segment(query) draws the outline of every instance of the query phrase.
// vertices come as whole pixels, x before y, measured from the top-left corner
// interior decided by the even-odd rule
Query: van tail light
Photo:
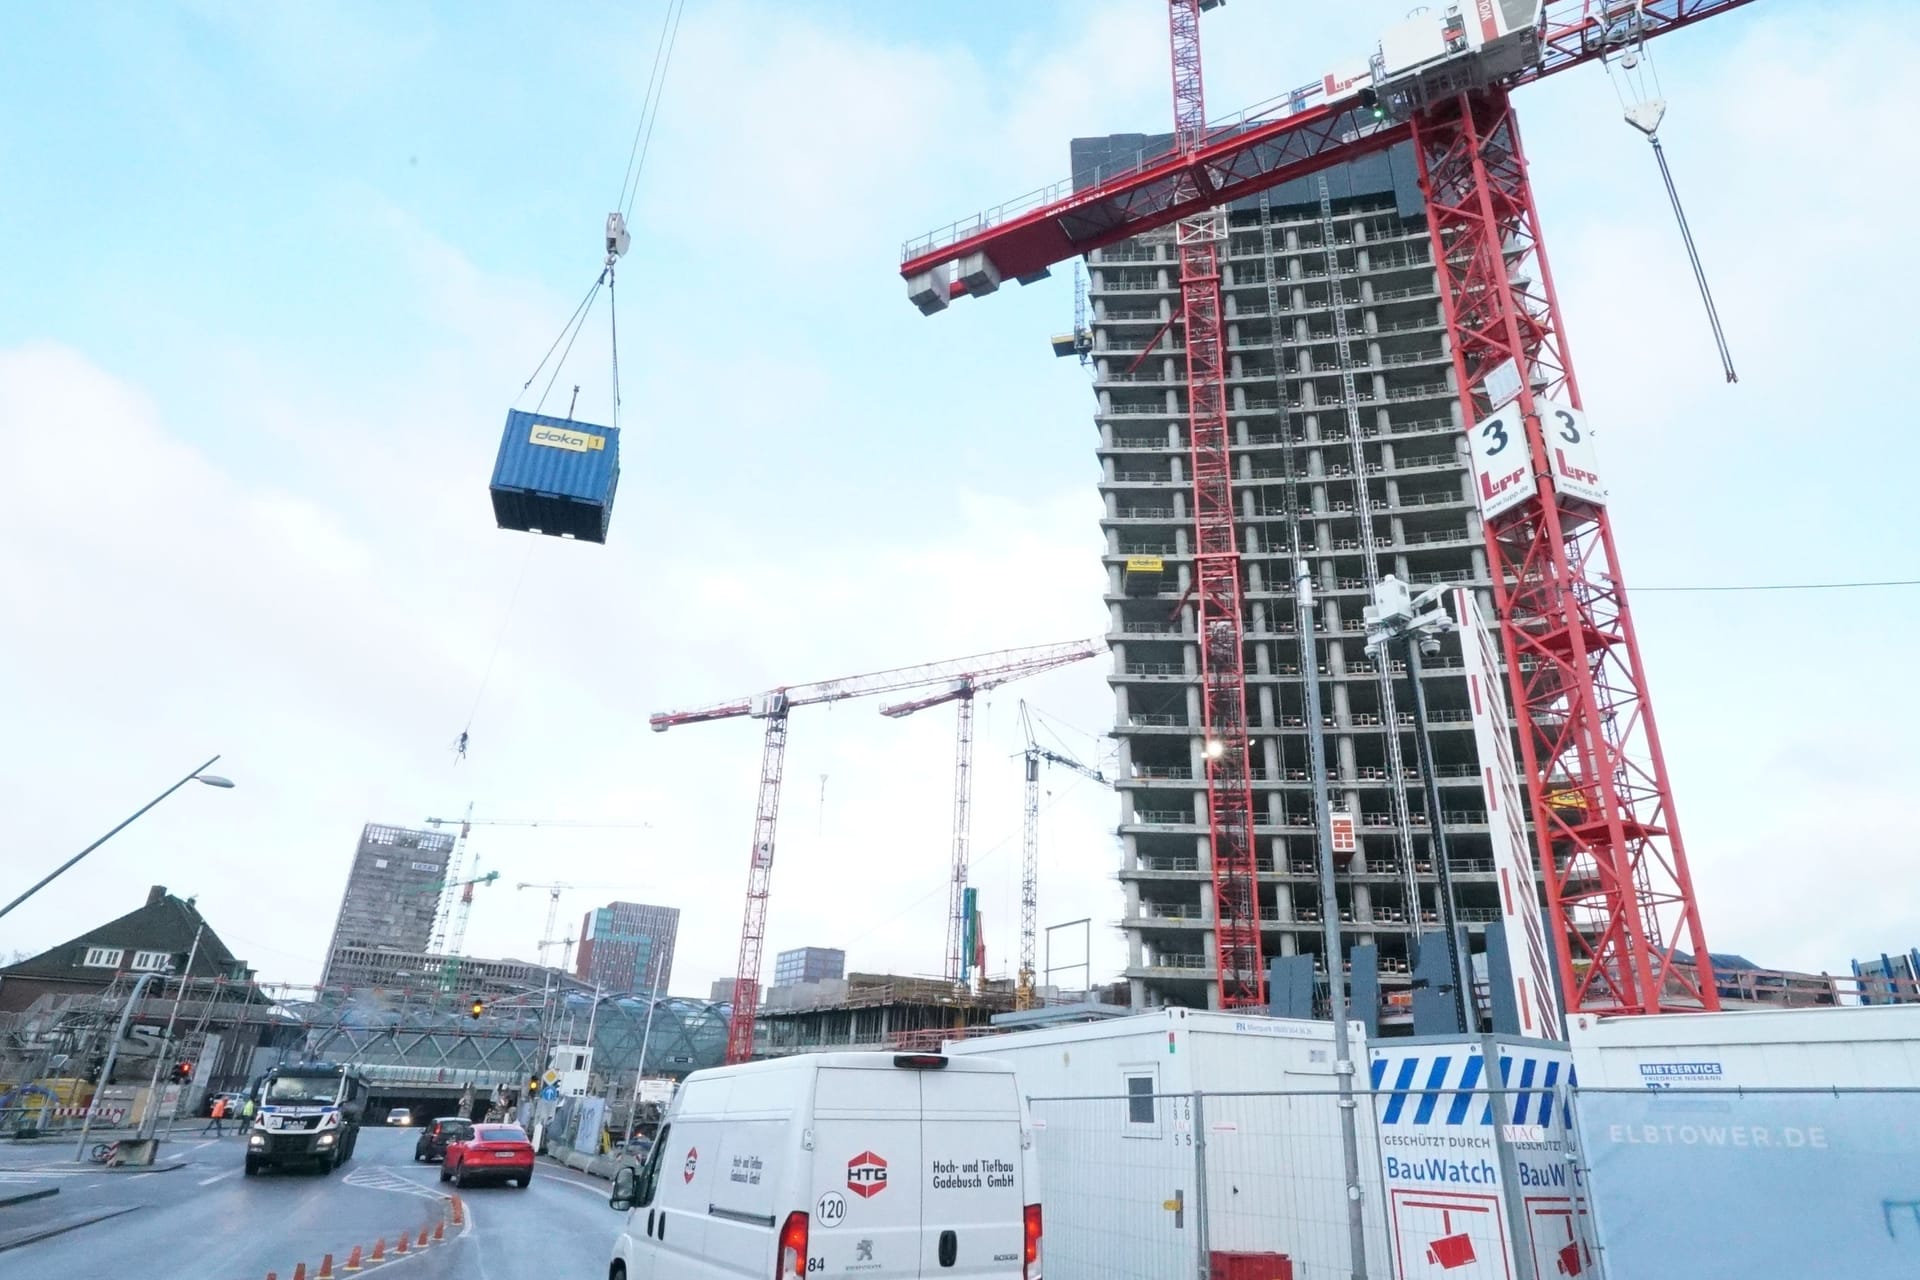
[[[809,1217],[805,1211],[793,1211],[787,1217],[780,1231],[778,1258],[775,1280],[802,1280],[806,1274],[809,1240]]]
[[[1043,1231],[1042,1208],[1037,1204],[1029,1204],[1024,1207],[1024,1240],[1023,1273],[1024,1280],[1039,1280],[1041,1273],[1041,1247]]]

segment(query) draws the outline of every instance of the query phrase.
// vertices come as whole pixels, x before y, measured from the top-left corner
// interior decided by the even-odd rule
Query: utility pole
[[[1458,1034],[1475,1034],[1476,1022],[1472,1015],[1472,985],[1466,957],[1460,953],[1454,889],[1446,845],[1440,795],[1428,728],[1427,709],[1421,673],[1421,656],[1438,656],[1441,635],[1454,629],[1454,623],[1439,603],[1444,588],[1436,586],[1415,597],[1394,575],[1388,575],[1374,588],[1374,604],[1365,609],[1366,653],[1377,662],[1390,662],[1395,644],[1405,653],[1412,698],[1416,746],[1424,788],[1430,846],[1437,879],[1439,903]]]
[[[1318,865],[1330,1011],[1333,1027],[1347,1201],[1351,1276],[1356,1280],[1366,1280],[1366,1231],[1359,1166],[1356,1103],[1353,1085],[1355,1066],[1352,1060],[1334,860],[1332,820],[1319,680],[1319,668],[1311,570],[1303,560],[1297,578],[1301,658],[1306,696],[1306,716],[1319,852]]]
[[[172,1005],[162,1038],[160,1060],[156,1062],[149,1088],[149,1103],[140,1131],[142,1137],[151,1137],[155,1134],[158,1116],[151,1101],[157,1090],[162,1065],[173,1059],[173,1033],[180,1007],[192,974],[192,969],[205,925],[203,918],[197,926],[182,973],[180,988]],[[176,1097],[175,1105],[169,1115],[169,1134],[177,1115],[180,1098]]]

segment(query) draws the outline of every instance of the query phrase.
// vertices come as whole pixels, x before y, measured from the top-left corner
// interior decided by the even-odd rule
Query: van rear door
[[[975,1070],[973,1060],[952,1058],[944,1069],[917,1070],[922,1090],[922,1146],[925,1160],[921,1276],[936,1280],[958,1277],[1020,1280],[1023,1273],[1025,1189],[1020,1101],[1013,1073],[1003,1067]]]
[[[921,1275],[921,1072],[883,1067],[821,1067],[815,1083],[808,1273],[857,1276],[864,1280],[907,1280]]]

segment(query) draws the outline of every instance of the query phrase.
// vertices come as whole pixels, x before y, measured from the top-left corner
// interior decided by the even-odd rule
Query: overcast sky
[[[1072,135],[1167,127],[1164,5],[1148,0],[1042,5],[1001,0],[688,1],[621,275],[623,480],[605,548],[496,531],[485,492],[505,410],[594,275],[649,73],[662,3],[285,5],[206,1],[16,7],[0,75],[0,441],[12,480],[0,512],[0,860],[12,885],[39,876],[215,751],[238,789],[182,791],[0,924],[0,954],[50,945],[140,904],[150,883],[197,896],[218,932],[269,980],[315,980],[360,825],[478,815],[652,825],[602,830],[479,828],[470,851],[504,880],[477,892],[468,949],[530,958],[543,932],[547,897],[514,882],[568,880],[564,919],[617,895],[682,908],[674,990],[694,995],[733,970],[759,760],[758,724],[732,721],[651,734],[647,714],[791,683],[1103,631],[1095,437],[1086,374],[1046,345],[1071,319],[1070,275],[920,318],[895,273],[901,240],[1063,177]],[[1663,132],[1743,375],[1725,387],[1651,159],[1597,68],[1524,90],[1528,146],[1586,407],[1600,430],[1624,566],[1635,588],[1916,576],[1913,298],[1919,84],[1884,70],[1920,64],[1908,3],[1764,0],[1655,46],[1672,113]],[[1635,610],[1711,943],[1769,963],[1817,969],[1920,942],[1913,906],[1917,592],[1641,594]],[[893,723],[851,702],[794,714],[768,946],[840,945],[858,970],[939,971],[953,771],[949,708]],[[1018,696],[1052,716],[1067,747],[1097,764],[1112,711],[1100,662],[1006,689],[982,703],[973,836],[992,970],[1016,957],[1020,798]],[[1206,16],[1209,105],[1215,115],[1268,98],[1364,50],[1405,0],[1243,0]],[[1096,977],[1121,964],[1113,797],[1056,772],[1043,836],[1042,922],[1092,917]],[[605,309],[588,324],[555,396],[580,383],[579,417],[609,416]]]

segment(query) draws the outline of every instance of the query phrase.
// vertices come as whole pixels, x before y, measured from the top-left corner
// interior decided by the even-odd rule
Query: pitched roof
[[[116,947],[126,952],[119,969],[128,967],[134,950],[159,951],[176,956],[175,966],[183,965],[189,952],[193,953],[191,972],[195,977],[240,976],[248,967],[230,951],[192,903],[169,894],[163,886],[153,886],[145,904],[117,918],[15,964],[0,968],[0,977],[27,977],[105,982],[113,971],[83,964],[84,957],[92,947]],[[198,948],[193,947],[196,930],[199,934]]]

